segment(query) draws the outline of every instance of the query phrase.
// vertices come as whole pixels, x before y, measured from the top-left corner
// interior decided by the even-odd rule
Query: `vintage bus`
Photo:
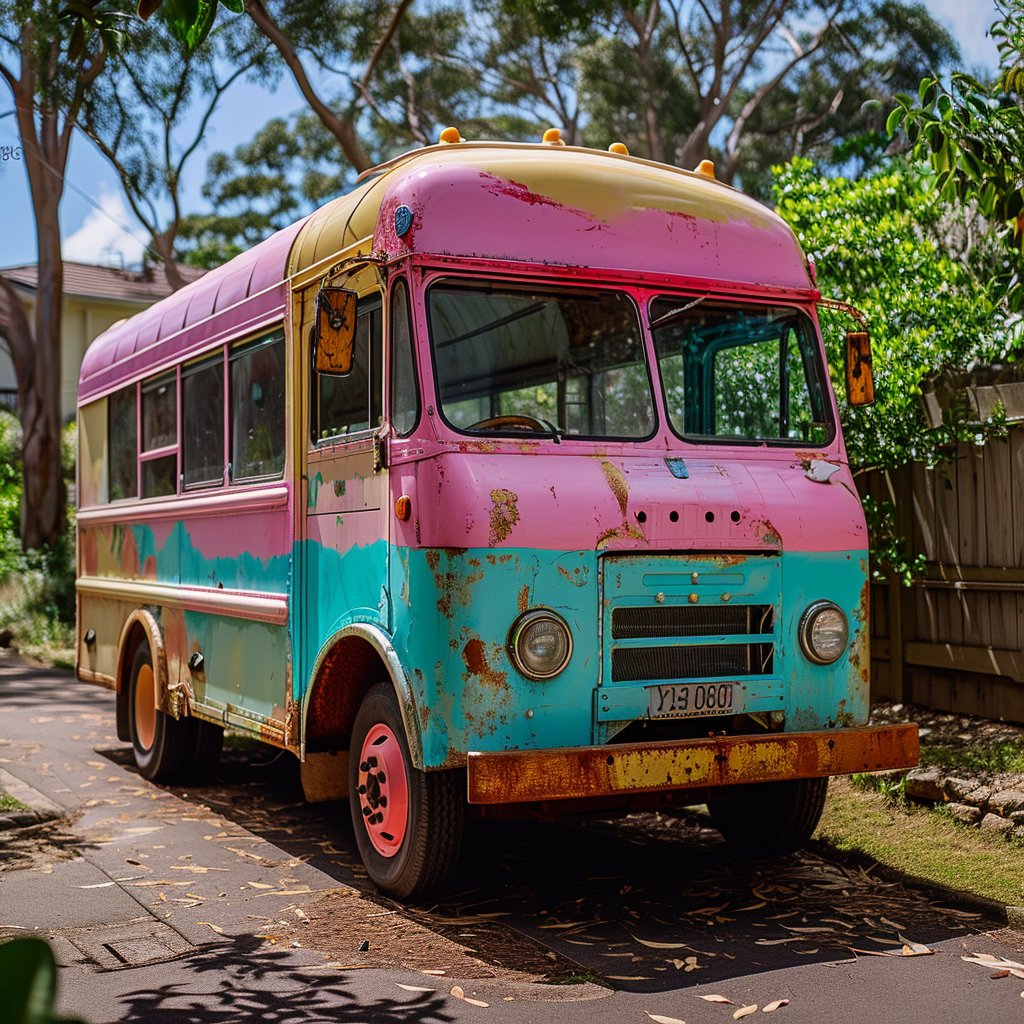
[[[131,741],[140,773],[154,781],[207,778],[218,757],[225,727],[295,753],[308,799],[348,799],[360,853],[376,886],[403,899],[441,887],[458,854],[464,816],[549,816],[708,804],[714,825],[737,847],[765,857],[800,845],[816,827],[830,775],[916,764],[914,727],[870,727],[866,525],[847,462],[818,322],[815,276],[791,230],[773,213],[712,176],[633,158],[617,143],[607,152],[563,145],[554,130],[540,144],[469,143],[449,128],[440,142],[377,167],[354,190],[99,337],[85,355],[79,387],[78,677],[116,690],[118,736]],[[849,332],[849,401],[871,397],[865,332]]]

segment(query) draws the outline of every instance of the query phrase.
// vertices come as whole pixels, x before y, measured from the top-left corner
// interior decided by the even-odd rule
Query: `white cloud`
[[[100,194],[99,209],[91,208],[79,228],[63,240],[62,249],[64,259],[84,263],[120,266],[135,266],[141,263],[144,246],[142,239],[146,236],[142,227],[135,227],[134,233],[130,233],[121,225],[131,225],[134,219],[121,194],[104,191]]]

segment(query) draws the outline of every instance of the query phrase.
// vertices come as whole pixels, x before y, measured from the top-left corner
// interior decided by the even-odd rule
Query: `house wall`
[[[61,404],[63,420],[67,421],[75,417],[79,373],[85,352],[92,340],[119,320],[129,317],[146,308],[150,304],[143,302],[113,301],[101,299],[66,295],[63,303],[61,373]],[[0,350],[0,406],[16,406],[17,382],[12,361],[6,351]],[[34,327],[34,294],[21,293],[30,325]],[[11,390],[16,393],[9,397]]]

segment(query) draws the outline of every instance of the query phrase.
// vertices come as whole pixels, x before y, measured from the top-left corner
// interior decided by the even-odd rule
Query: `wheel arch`
[[[315,746],[317,741],[350,737],[352,725],[364,697],[376,683],[389,679],[394,688],[400,704],[411,759],[414,767],[422,769],[423,761],[420,725],[408,675],[388,635],[378,627],[363,623],[347,625],[334,633],[321,648],[310,674],[310,682],[302,698],[300,715],[301,729],[300,756],[305,761],[308,746]]]
[[[143,642],[148,643],[153,663],[157,693],[157,704],[160,708],[168,688],[168,677],[166,651],[161,630],[153,614],[145,609],[134,609],[125,621],[120,634],[116,667],[116,709],[118,738],[125,741],[131,739],[129,723],[129,695],[128,690],[133,662],[137,650]]]

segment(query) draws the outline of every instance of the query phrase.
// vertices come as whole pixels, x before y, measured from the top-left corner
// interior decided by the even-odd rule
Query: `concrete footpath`
[[[737,1007],[787,997],[778,1021],[909,1021],[1004,1021],[1024,1014],[1023,981],[991,982],[988,970],[959,959],[966,947],[958,938],[947,939],[930,958],[868,957],[838,965],[810,964],[715,982],[734,1005],[709,1003],[697,997],[710,992],[680,971],[679,989],[657,992],[613,992],[593,984],[550,986],[494,978],[461,981],[454,970],[441,977],[408,970],[360,967],[291,942],[268,940],[278,922],[294,923],[323,891],[344,889],[338,879],[285,852],[186,794],[177,795],[143,780],[132,769],[97,751],[125,750],[116,738],[112,694],[74,681],[68,673],[32,668],[8,658],[0,661],[0,769],[4,786],[37,812],[38,819],[0,833],[0,939],[33,933],[49,939],[60,966],[58,1010],[96,1023],[130,1021],[207,1024],[244,1020],[382,1022],[489,1020],[502,1021],[646,1022],[655,1014],[695,1023],[732,1020]],[[974,936],[969,949],[1020,959],[1011,934]],[[451,994],[458,985],[468,1000]]]

